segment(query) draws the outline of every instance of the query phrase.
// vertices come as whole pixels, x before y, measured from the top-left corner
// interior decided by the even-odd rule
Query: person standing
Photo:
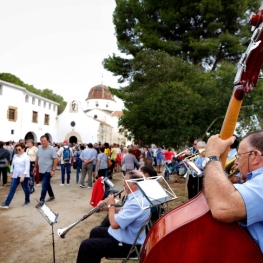
[[[139,146],[135,145],[134,144],[132,151],[132,153],[135,157],[138,162],[140,161],[141,153],[140,148],[139,150]],[[135,161],[135,166],[137,170],[139,170],[140,164],[138,165]]]
[[[59,150],[57,152],[58,157],[60,157],[61,169],[61,181],[60,186],[64,186],[65,178],[65,170],[67,174],[67,186],[71,185],[70,184],[71,166],[72,161],[73,157],[73,153],[72,149],[68,146],[68,141],[66,140],[63,141],[63,146],[61,146]],[[67,151],[68,153],[68,161],[64,160],[64,152]]]
[[[103,147],[100,148],[100,153],[98,154],[97,167],[96,165],[98,173],[98,174],[96,178],[98,179],[98,178],[102,176],[105,177],[107,169],[108,169],[108,166],[107,161],[108,157],[104,152],[105,148]]]
[[[92,188],[92,177],[93,161],[93,157],[94,153],[92,149],[93,146],[92,143],[89,143],[87,148],[81,152],[80,158],[82,161],[81,175],[80,184],[79,186],[83,188],[85,188],[86,187],[84,183],[85,178],[87,173],[88,173],[88,188]]]
[[[30,176],[28,181],[29,185],[28,183],[30,194],[31,194],[35,191],[34,187],[35,175],[33,172],[38,149],[35,145],[34,147],[34,141],[32,139],[28,139],[27,142],[27,148],[26,153],[29,157],[30,161]]]
[[[84,145],[80,145],[80,149],[76,152],[76,162],[77,166],[76,173],[76,183],[79,183],[79,174],[81,170],[82,166],[82,160],[80,158],[81,152],[85,149]]]
[[[94,145],[92,149],[93,153],[92,158],[93,159],[92,164],[93,162],[92,173],[92,178],[94,184],[96,180],[96,178],[95,180],[96,174],[96,169],[97,159],[98,153],[96,149],[95,150]]]
[[[11,202],[15,194],[18,185],[21,183],[23,190],[25,194],[25,202],[22,206],[27,206],[30,202],[30,195],[28,186],[28,182],[30,170],[30,160],[26,153],[24,152],[25,148],[25,144],[23,143],[20,143],[16,144],[15,149],[17,153],[14,157],[12,163],[10,176],[12,177],[12,180],[9,192],[5,202],[0,205],[0,208],[8,209]]]
[[[2,180],[3,186],[6,186],[7,180],[7,168],[10,163],[10,152],[6,149],[4,147],[5,143],[2,141],[0,141],[0,177],[2,173]]]
[[[132,154],[132,149],[130,148],[129,147],[128,152],[123,159],[122,164],[122,165],[125,164],[126,171],[130,170],[134,170],[136,164],[136,167],[140,167],[140,163],[137,160],[135,156],[135,155]]]
[[[35,162],[34,173],[36,172],[37,167],[39,167],[39,172],[40,176],[42,179],[42,186],[41,195],[39,200],[39,204],[36,206],[37,208],[43,205],[45,201],[46,194],[48,191],[49,197],[50,198],[46,201],[50,201],[56,198],[55,197],[50,182],[51,178],[55,175],[56,168],[58,160],[57,154],[55,148],[50,145],[48,137],[45,133],[45,135],[41,136],[40,140],[41,142],[41,146],[38,150],[37,155]]]
[[[161,167],[163,158],[162,151],[160,146],[157,146],[156,157],[157,169],[157,173],[161,173]]]
[[[111,150],[111,160],[112,164],[109,168],[109,169],[110,172],[108,176],[110,180],[111,178],[112,180],[112,176],[114,176],[114,170],[117,156],[117,152],[116,143],[113,143]]]

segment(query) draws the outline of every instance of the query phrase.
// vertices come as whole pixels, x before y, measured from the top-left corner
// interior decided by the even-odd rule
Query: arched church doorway
[[[37,142],[37,138],[34,132],[29,132],[25,135],[25,139],[24,137],[25,141],[29,139],[31,139],[35,141],[33,142]]]
[[[69,139],[69,143],[73,144],[74,142],[76,145],[78,140],[76,136],[71,136]]]

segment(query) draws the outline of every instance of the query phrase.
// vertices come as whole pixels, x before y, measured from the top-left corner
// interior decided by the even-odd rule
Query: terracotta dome
[[[100,84],[101,85],[97,85],[91,88],[89,92],[88,97],[86,100],[95,99],[102,99],[115,101],[113,96],[110,92],[107,86]]]

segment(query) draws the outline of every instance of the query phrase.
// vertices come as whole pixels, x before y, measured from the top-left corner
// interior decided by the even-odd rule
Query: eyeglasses
[[[21,148],[16,148],[16,151],[21,151],[23,149]]]
[[[253,150],[250,151],[242,153],[237,153],[237,155],[235,156],[237,160],[239,159],[241,155],[246,154],[252,155],[251,154],[255,151]]]

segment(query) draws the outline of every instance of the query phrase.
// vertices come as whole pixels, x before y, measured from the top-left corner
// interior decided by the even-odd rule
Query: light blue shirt
[[[246,220],[240,221],[241,226],[246,226],[249,232],[263,253],[263,211],[262,207],[263,203],[263,167],[262,167],[252,172],[247,175],[247,181],[242,184],[234,184],[234,187],[238,190],[242,197],[245,203],[246,208],[247,216]]]
[[[228,153],[227,158],[228,159],[236,156],[237,154],[237,152],[236,148],[232,148]]]
[[[96,149],[92,148],[92,154],[93,164],[95,164],[96,166],[97,160],[97,156],[98,154]]]
[[[142,210],[139,205],[138,201],[141,205],[142,201],[145,206],[149,204],[146,198],[145,198],[140,190],[135,191],[135,192],[128,194],[124,205],[118,213],[114,217],[116,221],[120,227],[119,229],[114,229],[110,226],[108,230],[108,233],[120,242],[128,244],[132,244],[141,227],[143,222],[150,216],[150,209]],[[146,236],[145,232],[143,231],[137,240],[137,244],[143,244],[144,240],[145,240]]]
[[[202,163],[204,161],[204,157],[200,156],[196,158],[195,163],[202,172],[200,175],[199,173],[198,177],[200,177],[204,176],[204,169]],[[192,173],[196,176],[197,176],[197,175],[197,174],[194,170]]]
[[[91,148],[87,148],[81,152],[80,157],[81,158],[82,158],[87,161],[92,159],[94,155],[93,149]]]

